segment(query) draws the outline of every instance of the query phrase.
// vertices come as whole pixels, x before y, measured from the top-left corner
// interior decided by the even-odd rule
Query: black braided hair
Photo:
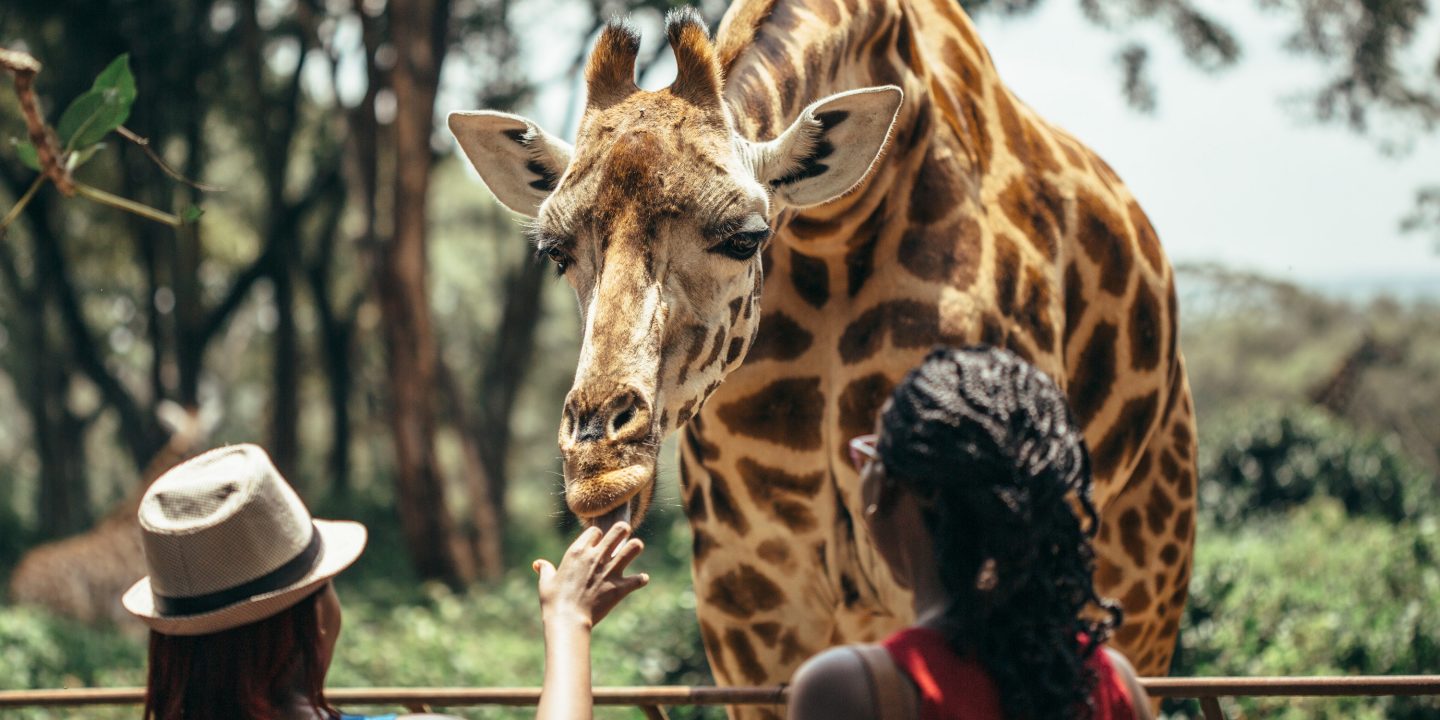
[[[996,683],[1006,716],[1018,720],[1042,720],[1092,716],[1091,692],[1097,679],[1085,663],[1121,621],[1118,606],[1097,596],[1093,586],[1094,552],[1090,541],[1099,522],[1091,499],[1091,466],[1085,443],[1062,392],[1047,375],[1006,350],[979,346],[963,349],[937,348],[897,386],[883,414],[878,454],[888,481],[916,493],[935,546],[935,558],[952,603],[944,616],[946,637],[958,654],[975,656]],[[979,581],[986,558],[994,561],[993,584]]]

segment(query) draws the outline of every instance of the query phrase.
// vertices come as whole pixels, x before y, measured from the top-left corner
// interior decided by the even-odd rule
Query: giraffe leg
[[[1188,385],[1182,371],[1167,419],[1154,433],[1123,491],[1104,508],[1096,544],[1097,558],[1096,586],[1100,595],[1119,600],[1125,614],[1124,621],[1111,642],[1128,657],[1141,676],[1162,676],[1168,674],[1186,601],[1191,571],[1195,535],[1196,435]]]

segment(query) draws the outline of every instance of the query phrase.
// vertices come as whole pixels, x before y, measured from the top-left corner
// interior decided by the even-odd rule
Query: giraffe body
[[[984,342],[1010,348],[1055,378],[1066,390],[1091,448],[1099,526],[1097,590],[1121,601],[1128,618],[1114,640],[1144,675],[1168,669],[1188,584],[1194,525],[1194,414],[1178,345],[1173,275],[1147,218],[1113,171],[1083,145],[1038,117],[1006,90],[971,24],[953,0],[742,0],[729,9],[713,45],[673,19],[668,26],[679,69],[674,87],[653,93],[639,91],[618,57],[631,52],[624,32],[602,35],[587,71],[590,99],[573,152],[524,119],[497,116],[451,127],[491,188],[509,206],[537,217],[541,251],[560,262],[578,293],[587,334],[561,431],[569,503],[579,515],[600,522],[643,513],[654,488],[643,464],[659,438],[680,428],[682,499],[694,532],[694,576],[701,630],[717,680],[729,685],[784,683],[803,659],[833,644],[877,639],[911,621],[910,599],[870,546],[861,518],[858,478],[846,457],[846,441],[873,428],[876,412],[894,384],[934,345]],[[696,259],[694,246],[716,248],[705,217],[755,209],[774,236],[755,259],[733,255],[740,264]],[[873,131],[853,128],[894,112],[883,154],[854,185],[846,175]],[[867,86],[902,90],[899,107],[842,93]],[[829,175],[845,180],[838,199],[813,187]],[[506,152],[525,162],[497,172]]]

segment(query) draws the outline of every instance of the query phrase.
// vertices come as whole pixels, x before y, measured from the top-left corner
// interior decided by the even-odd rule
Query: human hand
[[[587,528],[572,544],[565,554],[558,569],[545,559],[537,559],[531,566],[539,575],[538,588],[544,624],[575,622],[586,628],[592,627],[601,620],[627,595],[648,583],[649,576],[643,573],[625,576],[624,571],[643,549],[642,541],[630,537],[631,529],[627,523],[618,523],[604,534],[596,527]]]

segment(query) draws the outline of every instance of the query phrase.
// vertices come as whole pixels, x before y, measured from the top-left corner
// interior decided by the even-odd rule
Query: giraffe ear
[[[903,98],[903,92],[897,86],[881,86],[850,91],[826,97],[804,109],[797,120],[777,138],[761,145],[758,179],[769,186],[779,200],[792,207],[804,207],[829,201],[853,189],[872,169],[887,141]]]
[[[511,210],[529,217],[536,217],[539,207],[555,188],[569,162],[572,152],[571,145],[550,135],[533,122],[521,116],[492,111],[452,112],[447,119],[449,127],[462,149],[495,197]]]

